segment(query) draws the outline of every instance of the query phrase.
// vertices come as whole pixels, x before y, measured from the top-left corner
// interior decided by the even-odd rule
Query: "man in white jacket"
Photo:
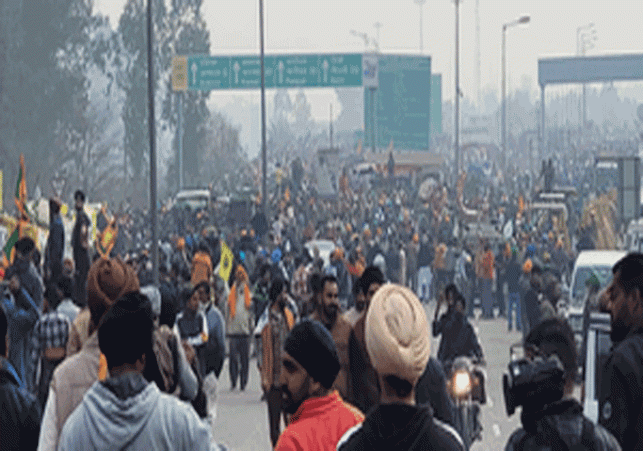
[[[115,304],[105,316],[98,332],[98,340],[101,352],[105,355],[110,376],[104,381],[94,383],[65,424],[59,442],[59,451],[76,450],[106,450],[110,449],[131,450],[221,450],[212,440],[210,431],[197,415],[191,406],[161,392],[155,383],[150,383],[142,376],[145,366],[145,356],[152,345],[153,322],[149,306],[140,302],[140,297],[126,296]]]

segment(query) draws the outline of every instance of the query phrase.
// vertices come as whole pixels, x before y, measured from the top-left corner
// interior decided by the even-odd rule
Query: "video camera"
[[[557,355],[553,354],[548,357],[544,357],[537,354],[537,349],[535,357],[531,359],[524,358],[512,359],[508,366],[508,370],[503,376],[503,388],[505,405],[508,416],[512,416],[519,405],[529,409],[540,409],[549,404],[563,398],[565,382],[564,378],[565,370]],[[511,352],[514,357],[513,348]]]

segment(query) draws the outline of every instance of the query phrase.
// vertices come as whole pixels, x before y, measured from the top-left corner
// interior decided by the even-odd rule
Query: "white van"
[[[174,198],[174,207],[184,208],[188,205],[192,210],[203,209],[207,209],[210,202],[210,191],[206,189],[183,189]]]
[[[579,351],[582,342],[583,322],[583,315],[587,293],[586,290],[586,281],[595,273],[601,284],[601,288],[605,287],[611,282],[612,276],[612,267],[628,253],[623,251],[591,250],[593,251],[582,251],[577,257],[572,274],[570,289],[570,300],[566,315],[568,321],[574,333],[577,345]],[[581,356],[583,360],[585,356]]]
[[[628,227],[625,239],[625,249],[631,252],[643,252],[643,219],[637,219],[631,221]]]
[[[586,281],[595,273],[604,287],[611,279],[612,275],[612,269],[616,262],[623,258],[627,253],[626,251],[598,250],[593,250],[589,251],[582,251],[577,257],[572,274],[570,288],[570,306],[582,306],[586,296]]]

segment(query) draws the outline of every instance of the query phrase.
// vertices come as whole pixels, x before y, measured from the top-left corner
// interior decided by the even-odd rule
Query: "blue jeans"
[[[481,279],[481,291],[482,313],[482,317],[486,319],[493,319],[493,308],[492,291],[492,287],[493,279]]]
[[[509,292],[509,303],[507,312],[508,328],[511,331],[513,327],[513,321],[512,312],[515,307],[516,313],[516,330],[521,332],[522,328],[522,318],[521,305],[520,294],[517,292]]]

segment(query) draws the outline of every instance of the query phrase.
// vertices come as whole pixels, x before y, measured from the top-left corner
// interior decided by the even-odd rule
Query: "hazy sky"
[[[478,0],[480,15],[481,88],[500,89],[500,53],[502,25],[524,14],[532,16],[530,24],[509,29],[507,43],[508,88],[520,86],[523,75],[529,77],[536,87],[538,57],[575,54],[577,27],[593,22],[599,38],[588,55],[643,52],[643,35],[641,28],[643,0]],[[380,50],[384,53],[419,53],[419,6],[410,0],[265,0],[266,53],[287,52],[315,53],[328,52],[363,52],[364,42],[349,33],[353,29],[376,37],[375,23],[380,21]],[[203,0],[203,11],[211,33],[211,54],[258,53],[258,0]],[[453,99],[455,66],[454,57],[454,0],[427,0],[423,8],[424,14],[423,34],[425,54],[432,56],[432,72],[443,74],[443,100]],[[462,89],[465,95],[475,99],[475,0],[461,0],[460,13],[460,69]],[[95,0],[97,10],[109,16],[115,27],[126,0]],[[313,116],[327,110],[327,105],[317,108],[314,104]]]

